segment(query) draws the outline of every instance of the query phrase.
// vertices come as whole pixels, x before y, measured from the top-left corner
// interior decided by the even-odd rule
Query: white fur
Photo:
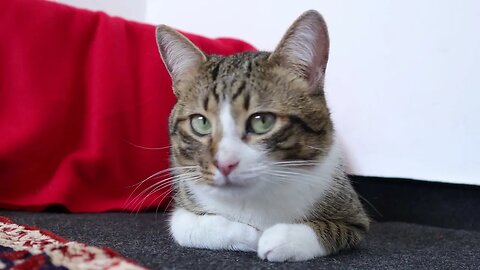
[[[180,245],[188,247],[215,249],[223,249],[247,251],[256,251],[258,238],[260,234],[258,230],[248,225],[242,223],[231,221],[219,215],[204,215],[200,216],[192,213],[181,208],[177,208],[173,213],[170,222],[171,232],[174,238]]]
[[[277,224],[267,229],[262,235],[259,240],[258,247],[258,256],[262,259],[266,259],[269,261],[281,262],[286,261],[299,261],[308,260],[318,256],[323,256],[327,255],[327,251],[317,239],[317,236],[312,228],[304,224]]]
[[[253,164],[257,162],[262,155],[260,151],[254,149],[241,140],[236,129],[236,123],[232,116],[230,104],[229,102],[224,102],[221,106],[219,114],[220,125],[222,126],[222,135],[215,158],[220,163],[228,163],[234,160],[240,161],[237,167],[229,176],[228,180],[231,184],[242,185],[247,185],[252,179],[241,172],[246,170]],[[226,177],[222,175],[218,169],[217,169],[214,176],[214,180],[217,185],[225,185],[227,181]]]

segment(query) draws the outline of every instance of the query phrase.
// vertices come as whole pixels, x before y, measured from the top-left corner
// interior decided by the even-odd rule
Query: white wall
[[[445,0],[401,1],[372,0],[366,1],[346,0],[342,1],[310,0],[296,1],[254,0],[232,1],[146,0],[137,5],[138,10],[144,11],[143,21],[156,24],[163,23],[187,31],[212,37],[229,36],[242,38],[261,49],[271,50],[292,21],[305,10],[313,8],[321,12],[327,20],[331,37],[331,55],[327,75],[327,95],[337,129],[348,153],[352,174],[421,179],[480,185],[480,106],[480,2],[474,0],[452,1]],[[139,3],[134,0],[124,0],[123,3]],[[64,0],[64,2],[85,2]]]
[[[53,2],[58,2],[70,5],[77,7],[91,10],[96,11],[103,11],[109,14],[116,16],[120,16],[127,19],[141,22],[145,20],[146,10],[146,0],[49,0]]]

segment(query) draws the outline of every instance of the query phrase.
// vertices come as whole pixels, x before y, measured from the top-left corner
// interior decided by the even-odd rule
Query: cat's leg
[[[188,247],[212,249],[225,249],[230,250],[253,251],[257,251],[257,245],[260,232],[253,227],[242,223],[232,221],[218,215],[198,215],[184,209],[178,207],[173,213],[170,222],[170,230],[176,242],[182,246]]]
[[[318,221],[313,221],[300,224],[277,224],[265,230],[259,239],[258,248],[258,256],[263,259],[280,262],[287,261],[303,261],[337,252],[341,249],[355,247],[360,241],[366,232],[367,228],[362,225],[348,225],[342,222]]]

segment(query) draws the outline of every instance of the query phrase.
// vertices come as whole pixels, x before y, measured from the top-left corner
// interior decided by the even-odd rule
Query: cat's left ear
[[[172,79],[173,82],[177,82],[183,78],[189,77],[197,71],[201,64],[207,60],[206,55],[188,39],[186,37],[167,25],[161,25],[156,28],[156,39],[160,54]]]
[[[327,65],[329,50],[329,38],[326,24],[322,16],[316,10],[309,10],[301,15],[290,27],[275,50],[270,57],[270,61],[274,61],[291,70],[298,76],[307,80],[313,92],[322,91],[326,66]]]

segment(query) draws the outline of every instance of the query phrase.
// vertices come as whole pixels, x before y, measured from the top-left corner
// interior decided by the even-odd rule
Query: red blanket
[[[61,205],[74,212],[93,212],[122,209],[131,194],[126,210],[135,210],[160,204],[164,208],[168,203],[168,186],[156,191],[151,189],[141,193],[144,189],[168,175],[162,173],[159,178],[146,181],[135,190],[135,184],[157,172],[168,167],[168,148],[155,150],[138,147],[168,147],[167,116],[174,102],[170,79],[158,54],[154,34],[154,26],[131,22],[104,14],[81,10],[51,2],[32,0],[10,0],[1,2],[0,9],[0,208],[41,210],[50,205]],[[227,54],[254,49],[249,45],[240,41],[229,39],[210,39],[190,34],[186,35],[206,53]]]

